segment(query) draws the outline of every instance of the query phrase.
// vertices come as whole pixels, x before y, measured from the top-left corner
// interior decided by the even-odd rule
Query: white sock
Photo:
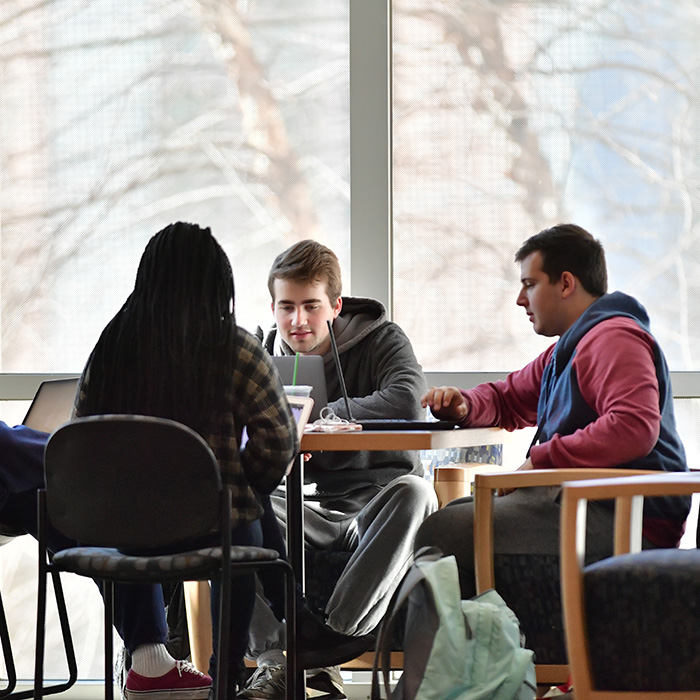
[[[176,661],[168,652],[164,644],[155,643],[139,645],[132,653],[132,668],[134,672],[142,676],[153,678],[165,675],[176,665]]]

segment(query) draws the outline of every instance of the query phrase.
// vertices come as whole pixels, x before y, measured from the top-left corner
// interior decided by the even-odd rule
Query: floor
[[[369,700],[371,692],[371,671],[352,671],[350,672],[342,672],[345,691],[348,700]],[[60,696],[62,700],[101,700],[104,696],[104,687],[98,681],[81,681]],[[31,689],[32,684],[27,681],[18,683],[17,690]],[[120,698],[118,689],[115,685],[114,694],[115,699]],[[382,691],[383,698],[387,694]]]

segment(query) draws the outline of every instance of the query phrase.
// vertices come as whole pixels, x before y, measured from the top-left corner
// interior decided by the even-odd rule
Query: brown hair
[[[544,230],[526,240],[515,255],[515,262],[521,262],[532,253],[539,251],[542,257],[542,271],[547,274],[551,283],[557,282],[565,271],[569,271],[579,280],[586,291],[595,296],[601,296],[607,292],[607,272],[604,252],[602,244],[583,228],[574,224],[560,224]]]
[[[342,287],[340,265],[335,253],[325,246],[315,241],[308,239],[296,243],[276,257],[268,276],[268,289],[274,302],[274,280],[279,279],[290,280],[295,282],[304,283],[321,281],[326,283],[326,290],[332,306],[341,295]]]

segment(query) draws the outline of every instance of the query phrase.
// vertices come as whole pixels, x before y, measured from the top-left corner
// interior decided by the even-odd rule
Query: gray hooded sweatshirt
[[[399,326],[388,320],[383,305],[376,300],[358,297],[343,297],[343,308],[333,325],[353,418],[399,418],[416,419],[425,417],[425,412],[419,401],[426,390],[426,381],[408,338]],[[374,486],[379,490],[397,477],[408,474],[423,475],[419,452],[413,451],[317,452],[305,466],[305,494],[307,498],[322,500],[342,498],[359,489]],[[324,357],[329,407],[341,418],[348,418],[332,354],[328,352]],[[274,355],[294,354],[283,340],[275,327],[270,330],[264,342],[266,349]]]

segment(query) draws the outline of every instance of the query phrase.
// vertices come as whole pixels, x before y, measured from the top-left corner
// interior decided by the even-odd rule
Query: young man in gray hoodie
[[[326,606],[327,624],[336,631],[348,635],[364,635],[379,625],[392,595],[411,562],[414,536],[423,520],[438,508],[433,488],[424,478],[419,453],[408,451],[328,452],[314,454],[304,467],[305,542],[309,548],[353,552]],[[269,274],[268,282],[276,324],[263,341],[269,352],[276,355],[315,354],[324,358],[329,407],[341,418],[348,418],[332,353],[327,320],[332,322],[353,418],[422,418],[426,414],[420,403],[427,384],[405,332],[386,318],[385,308],[372,298],[342,297],[339,260],[330,249],[312,240],[303,240],[277,256]],[[260,666],[241,696],[263,700],[283,700],[285,693],[282,627],[263,606],[257,606],[251,629],[250,651]],[[338,669],[317,669],[308,679],[309,687],[325,687],[337,693],[343,692]],[[271,498],[275,514],[283,527],[286,521],[284,493],[274,493]]]

